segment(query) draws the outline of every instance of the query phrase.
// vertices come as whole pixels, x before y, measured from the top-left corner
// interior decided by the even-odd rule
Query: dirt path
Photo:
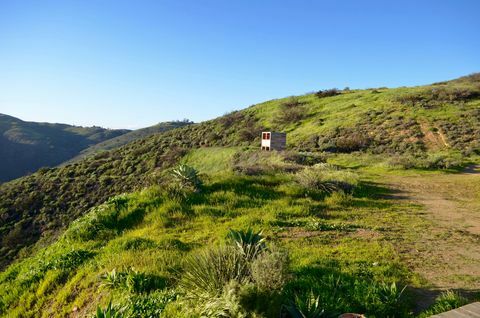
[[[421,229],[405,229],[405,233],[411,232],[416,237],[407,257],[411,267],[435,288],[442,289],[456,289],[468,291],[480,290],[480,166],[471,166],[461,174],[436,175],[396,176],[391,178],[386,182],[391,188],[396,189],[401,197],[424,207],[424,218],[428,221],[428,225]]]

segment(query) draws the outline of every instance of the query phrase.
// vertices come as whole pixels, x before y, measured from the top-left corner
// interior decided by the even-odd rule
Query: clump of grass
[[[441,313],[455,309],[467,304],[469,300],[462,296],[458,293],[453,291],[445,291],[440,294],[436,299],[433,305],[418,317],[423,318],[429,317],[433,315]]]
[[[134,294],[129,297],[128,298],[125,305],[123,306],[124,310],[123,311],[124,317],[162,317],[163,314],[168,304],[174,302],[178,296],[175,290],[162,290],[160,291],[155,291],[150,293]]]
[[[223,246],[205,250],[190,256],[185,260],[183,268],[184,269],[179,282],[180,287],[189,295],[197,299],[206,299],[217,296],[221,294],[225,285],[232,280],[242,282],[248,280],[248,267],[244,255],[236,248],[232,246]]]
[[[166,280],[162,277],[161,277],[140,272],[131,267],[130,267],[123,271],[117,272],[115,268],[110,272],[105,273],[102,277],[103,282],[102,286],[112,289],[122,289],[128,291],[132,293],[139,293],[148,292],[154,290],[165,288],[167,284]]]

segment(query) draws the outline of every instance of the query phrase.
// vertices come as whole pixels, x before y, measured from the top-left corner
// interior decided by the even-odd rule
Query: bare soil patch
[[[402,200],[408,200],[423,206],[425,210],[423,217],[428,221],[428,225],[423,229],[404,229],[404,231],[416,231],[416,239],[412,246],[399,247],[410,266],[434,287],[439,289],[480,290],[480,172],[477,166],[471,166],[464,173],[454,174],[443,174],[388,177],[387,185],[397,191],[390,198],[396,200],[396,195]]]

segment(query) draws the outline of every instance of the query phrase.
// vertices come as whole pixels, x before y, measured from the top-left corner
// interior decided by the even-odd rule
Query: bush
[[[365,150],[370,145],[371,141],[365,134],[357,133],[353,133],[346,136],[341,136],[336,139],[335,144],[335,150],[339,152],[349,153],[356,151]]]
[[[314,192],[327,193],[331,193],[337,191],[351,192],[358,183],[357,177],[353,173],[339,170],[334,167],[327,164],[319,164],[314,166],[306,168],[296,174],[295,177],[296,182],[308,193]]]
[[[315,95],[319,98],[321,98],[335,96],[341,94],[341,91],[336,88],[332,88],[334,89],[320,90],[315,93]]]
[[[290,151],[285,153],[284,154],[284,160],[287,162],[291,162],[297,164],[310,166],[321,163],[325,163],[326,162],[326,158],[324,154],[320,153],[302,152],[296,152]]]
[[[94,208],[84,216],[72,222],[69,228],[65,233],[65,237],[68,239],[83,241],[108,239],[117,234],[123,227],[125,223],[124,220],[128,220],[132,217],[136,218],[138,211],[134,209],[130,210],[127,210],[128,202],[128,198],[123,195],[109,199],[106,203]],[[126,214],[122,215],[123,211],[128,211]]]
[[[304,105],[305,104],[301,102],[296,98],[292,97],[280,105],[280,112],[276,118],[275,121],[277,124],[284,125],[295,123],[305,118],[306,112]]]
[[[253,281],[260,290],[271,292],[277,290],[281,290],[287,281],[289,276],[288,271],[288,266],[289,260],[288,255],[285,251],[275,250],[271,250],[263,253],[254,260],[251,266],[251,272]]]

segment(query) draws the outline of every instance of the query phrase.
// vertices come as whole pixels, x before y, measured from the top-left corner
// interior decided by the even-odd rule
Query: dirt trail
[[[387,183],[392,188],[398,190],[402,198],[423,206],[425,210],[424,218],[428,221],[428,226],[422,229],[410,229],[417,232],[417,237],[409,255],[409,262],[412,268],[436,288],[445,289],[480,290],[480,166],[473,166],[466,169],[463,173],[439,175],[396,176],[389,179]]]

